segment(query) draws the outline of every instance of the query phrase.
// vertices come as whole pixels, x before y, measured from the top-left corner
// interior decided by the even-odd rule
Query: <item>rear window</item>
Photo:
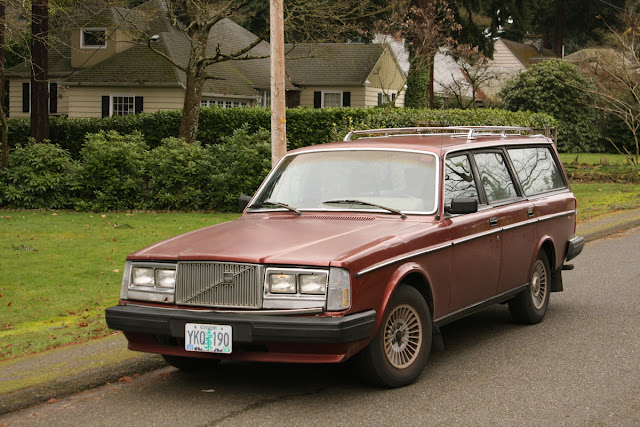
[[[509,154],[526,196],[530,196],[566,187],[562,174],[548,147],[528,147],[526,148],[512,148],[508,149]]]

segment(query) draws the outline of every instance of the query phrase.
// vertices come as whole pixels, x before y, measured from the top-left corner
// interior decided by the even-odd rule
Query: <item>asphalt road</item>
[[[640,247],[640,228],[587,244],[583,254],[575,260],[576,269],[565,273],[565,292],[551,295],[551,305],[543,323],[533,326],[523,326],[511,323],[506,306],[499,306],[442,328],[446,351],[433,354],[417,384],[397,390],[372,389],[361,385],[349,365],[290,365],[243,363],[224,363],[216,372],[204,374],[186,374],[171,368],[164,368],[135,378],[122,378],[119,382],[1,417],[0,426],[41,425],[53,426],[120,425],[188,426],[211,425],[491,425],[565,425],[569,426],[594,425],[640,426]]]

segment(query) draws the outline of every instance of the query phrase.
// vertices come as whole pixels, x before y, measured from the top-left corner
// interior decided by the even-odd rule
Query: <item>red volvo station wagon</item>
[[[507,303],[513,320],[534,325],[544,319],[551,293],[563,290],[562,271],[573,267],[565,263],[581,253],[584,238],[575,236],[576,204],[552,141],[540,135],[528,135],[529,128],[499,127],[365,129],[348,134],[344,141],[292,150],[277,164],[253,197],[240,198],[244,212],[239,219],[183,234],[135,252],[127,257],[119,304],[105,311],[109,327],[124,331],[130,349],[161,354],[169,364],[185,370],[205,369],[224,359],[274,362],[335,363],[353,358],[365,381],[394,388],[417,380],[433,347],[441,346],[440,327],[496,303]]]

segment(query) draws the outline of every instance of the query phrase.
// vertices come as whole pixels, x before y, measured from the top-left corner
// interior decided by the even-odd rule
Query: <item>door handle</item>
[[[499,225],[498,224],[498,218],[496,217],[492,217],[494,218],[490,218],[489,221],[491,227]]]
[[[527,211],[528,217],[531,218],[535,216],[535,213],[533,208],[528,208]]]

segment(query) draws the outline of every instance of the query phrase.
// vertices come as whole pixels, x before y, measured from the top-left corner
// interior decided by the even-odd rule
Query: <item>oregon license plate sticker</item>
[[[190,351],[231,354],[232,350],[232,327],[228,325],[222,325],[200,324],[187,323],[185,326],[185,350]]]

